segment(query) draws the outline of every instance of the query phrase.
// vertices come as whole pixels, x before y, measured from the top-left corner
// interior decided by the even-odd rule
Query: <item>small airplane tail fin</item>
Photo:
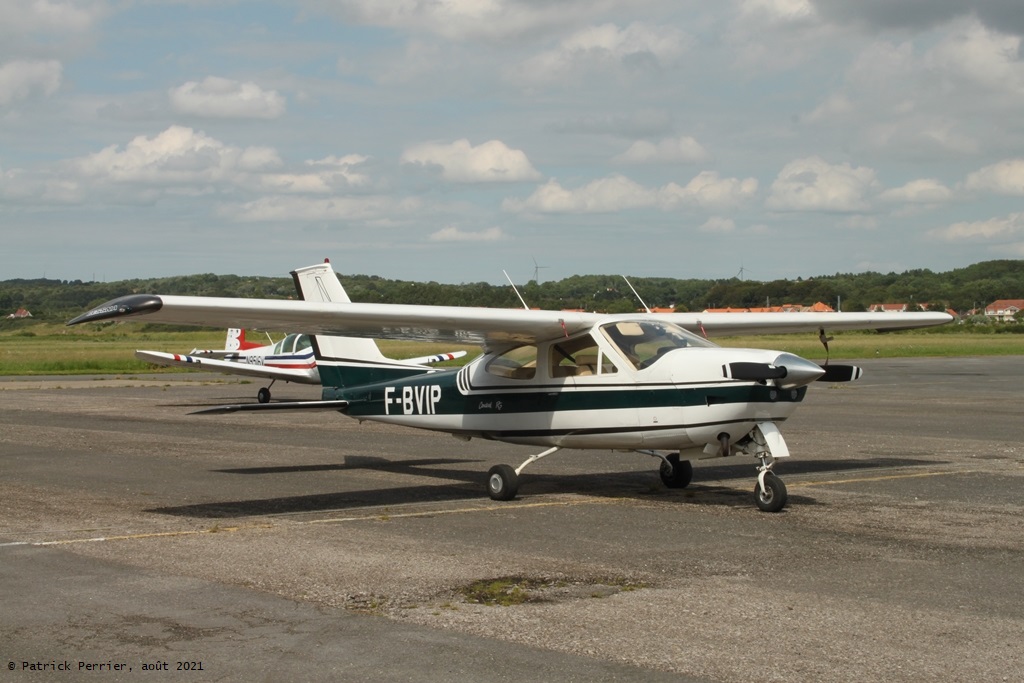
[[[373,339],[322,335],[313,335],[311,338],[322,385],[326,387],[348,387],[392,380],[429,372],[431,368],[404,363],[384,357]],[[304,301],[318,302],[352,303],[331,265],[327,260],[321,264],[297,269],[291,273],[298,293]]]
[[[260,343],[251,342],[246,340],[245,335],[245,330],[240,328],[228,328],[225,343],[225,351],[239,351],[261,347]]]

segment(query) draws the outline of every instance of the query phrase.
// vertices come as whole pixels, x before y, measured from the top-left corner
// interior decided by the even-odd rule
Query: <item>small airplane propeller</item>
[[[862,376],[863,372],[861,368],[853,365],[831,364],[821,367],[826,372],[816,381],[837,382],[843,382],[856,381]]]
[[[746,362],[734,362],[723,365],[723,374],[726,378],[744,381],[765,381],[785,378],[788,373],[787,368],[774,366],[766,363]]]

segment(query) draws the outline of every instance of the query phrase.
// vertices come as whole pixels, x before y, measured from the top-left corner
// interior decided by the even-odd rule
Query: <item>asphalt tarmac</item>
[[[530,449],[363,423],[330,413],[191,416],[194,407],[254,399],[259,384],[221,376],[181,375],[132,378],[0,378],[0,680],[120,680],[503,681],[1024,681],[1024,449],[1020,437],[1024,400],[1024,356],[1017,357],[864,361],[865,378],[851,385],[815,385],[794,417],[781,427],[793,456],[775,468],[790,489],[790,504],[781,514],[763,514],[753,506],[754,462],[735,458],[698,462],[690,488],[670,492],[661,485],[654,458],[628,453],[563,451],[528,468],[515,501],[496,504],[484,494],[487,469],[496,463],[520,464]],[[274,399],[316,398],[318,388],[277,384]]]

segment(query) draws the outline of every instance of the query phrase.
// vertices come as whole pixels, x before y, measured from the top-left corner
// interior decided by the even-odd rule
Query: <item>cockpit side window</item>
[[[533,345],[523,345],[509,350],[493,358],[485,368],[488,373],[499,377],[523,380],[533,379],[536,375],[536,371],[538,354],[537,347]]]
[[[592,376],[617,372],[617,368],[601,351],[595,340],[589,335],[579,337],[551,346],[551,354],[550,377],[559,378],[575,376]]]
[[[302,334],[297,337],[295,347],[295,352],[297,353],[305,350],[311,348],[311,340],[308,335]]]
[[[669,352],[678,349],[692,347],[713,347],[713,344],[674,325],[653,321],[639,320],[641,321],[621,321],[607,324],[601,327],[602,333],[636,369],[644,369],[653,365]]]

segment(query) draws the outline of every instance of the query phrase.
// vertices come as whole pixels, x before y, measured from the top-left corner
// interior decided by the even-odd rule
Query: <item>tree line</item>
[[[965,313],[1000,299],[1024,299],[1024,260],[993,260],[939,273],[924,268],[900,273],[844,273],[766,282],[736,278],[710,280],[654,277],[633,277],[629,280],[648,306],[690,311],[727,307],[746,308],[769,305],[826,303],[847,312],[860,311],[875,303],[907,303],[912,310],[926,304]],[[162,278],[121,280],[113,282],[91,282],[48,279],[15,279],[0,281],[0,314],[6,315],[24,307],[39,320],[64,320],[108,299],[132,293],[147,293],[254,298],[296,298],[294,286],[289,277],[274,277],[200,274]],[[395,280],[365,275],[341,276],[341,280],[353,301],[364,302],[521,308],[519,299],[509,286],[485,283],[449,284]],[[613,313],[635,311],[640,305],[627,283],[618,275],[579,275],[555,281],[526,283],[518,289],[530,307],[549,309],[577,309]]]

